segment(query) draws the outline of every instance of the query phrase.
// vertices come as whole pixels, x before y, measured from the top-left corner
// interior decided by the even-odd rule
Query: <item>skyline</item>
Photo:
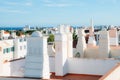
[[[0,25],[12,25],[19,26],[28,24],[29,25],[54,25],[63,24],[78,25],[82,25],[89,26],[91,18],[93,19],[93,24],[96,25],[120,25],[119,20],[120,22],[120,9],[119,11],[120,5],[119,6],[120,2],[119,0],[88,0],[90,1],[86,0],[55,0],[57,1],[51,0],[20,0],[0,0],[1,5],[0,6]]]

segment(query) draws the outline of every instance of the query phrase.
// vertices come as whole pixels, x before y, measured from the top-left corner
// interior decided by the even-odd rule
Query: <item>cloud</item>
[[[26,14],[28,12],[25,11],[13,9],[5,8],[0,8],[0,12],[5,13],[13,13],[22,14]]]
[[[56,1],[50,0],[43,0],[43,5],[49,7],[66,7],[71,5],[66,3],[64,2],[59,1],[61,0]]]
[[[26,6],[32,6],[32,3],[30,2],[25,3]]]
[[[28,1],[24,2],[22,2],[18,1],[20,2],[10,1],[5,1],[1,3],[5,6],[1,6],[0,8],[0,12],[5,13],[11,13],[24,14],[28,13],[28,11],[24,9],[20,8],[23,7],[23,8],[27,7],[32,6],[32,2],[26,2]]]
[[[11,6],[32,6],[32,2],[14,2],[10,1],[12,2],[5,2],[6,5]]]
[[[48,3],[54,2],[50,0],[43,0],[43,2]]]
[[[5,2],[5,4],[10,5],[18,5],[18,3],[16,2]]]
[[[116,4],[118,1],[119,0],[112,0],[112,3]]]
[[[52,7],[66,7],[71,6],[71,4],[59,3],[53,3],[49,4],[45,4],[45,6]]]
[[[117,4],[118,2],[118,0],[96,0],[99,2],[97,3],[106,4]]]
[[[49,7],[65,7],[78,6],[84,6],[86,4],[82,2],[77,3],[79,2],[77,1],[73,1],[59,0],[54,1],[52,0],[43,0],[43,5]]]

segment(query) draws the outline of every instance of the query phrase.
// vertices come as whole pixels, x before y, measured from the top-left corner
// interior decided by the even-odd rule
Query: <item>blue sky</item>
[[[34,25],[54,25],[63,24],[80,25],[86,25],[86,26],[90,25],[90,21],[92,17],[93,20],[95,25],[120,25],[120,0],[0,0],[0,25],[27,25],[25,24]]]

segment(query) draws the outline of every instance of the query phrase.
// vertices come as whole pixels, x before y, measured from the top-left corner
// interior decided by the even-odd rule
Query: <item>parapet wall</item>
[[[120,60],[106,59],[107,60],[103,59],[105,60],[99,59],[89,59],[75,58],[68,58],[68,65],[67,63],[68,67],[68,73],[77,74],[81,74],[96,75],[103,75],[115,66],[119,61]],[[50,67],[50,72],[55,72],[55,57],[49,57]]]
[[[103,75],[107,72],[119,62],[119,60],[114,60],[108,59],[104,60],[96,59],[87,59],[73,58],[69,58],[68,61],[68,67],[69,65],[68,69],[69,73],[78,74],[83,74],[98,75]]]
[[[105,74],[115,66],[119,61],[120,60],[114,60],[108,59],[104,60],[96,59],[88,59],[72,58],[68,58],[68,65],[67,63],[68,67],[67,66],[68,70],[68,73],[77,74],[81,74],[96,75],[103,75]],[[12,62],[5,63],[3,66],[3,70],[1,75],[0,76],[13,76],[22,77],[24,76],[24,72],[25,68],[24,69],[25,63],[25,59],[21,59],[23,60],[20,60]],[[50,72],[55,72],[55,57],[49,57],[49,62],[50,62],[49,66],[50,68]],[[119,71],[118,68],[117,70]],[[113,78],[112,80],[114,80]]]
[[[89,47],[85,49],[84,58],[89,58],[93,59],[91,58],[96,59],[105,59],[103,54],[103,58],[101,55],[100,57],[101,53],[99,53],[99,46],[94,46],[96,47]],[[111,45],[110,50],[108,56],[107,54],[108,58],[113,58],[120,59],[120,46],[117,46],[113,47],[115,46],[112,47]],[[75,57],[76,55],[78,50],[75,48],[73,48],[73,53]]]

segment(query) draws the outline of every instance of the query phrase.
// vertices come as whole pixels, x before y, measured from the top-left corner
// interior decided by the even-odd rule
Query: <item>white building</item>
[[[25,57],[27,53],[27,42],[26,38],[16,38],[15,40],[14,38],[14,43],[15,51],[14,58],[16,59]]]
[[[15,46],[14,48],[13,40],[0,40],[0,58],[2,58],[2,62],[6,61],[13,60],[14,50]]]
[[[1,30],[0,33],[0,39],[9,39],[7,38],[11,35],[9,33],[4,31],[5,30]]]
[[[31,30],[30,29],[30,25],[26,25],[23,29],[23,31]]]
[[[27,43],[26,38],[18,38],[14,39],[10,39],[4,40],[0,40],[0,52],[2,56],[0,57],[3,57],[3,61],[9,61],[10,60],[22,58],[26,56],[27,52]]]
[[[116,28],[113,28],[109,30],[110,41],[110,45],[118,46],[118,33]]]

